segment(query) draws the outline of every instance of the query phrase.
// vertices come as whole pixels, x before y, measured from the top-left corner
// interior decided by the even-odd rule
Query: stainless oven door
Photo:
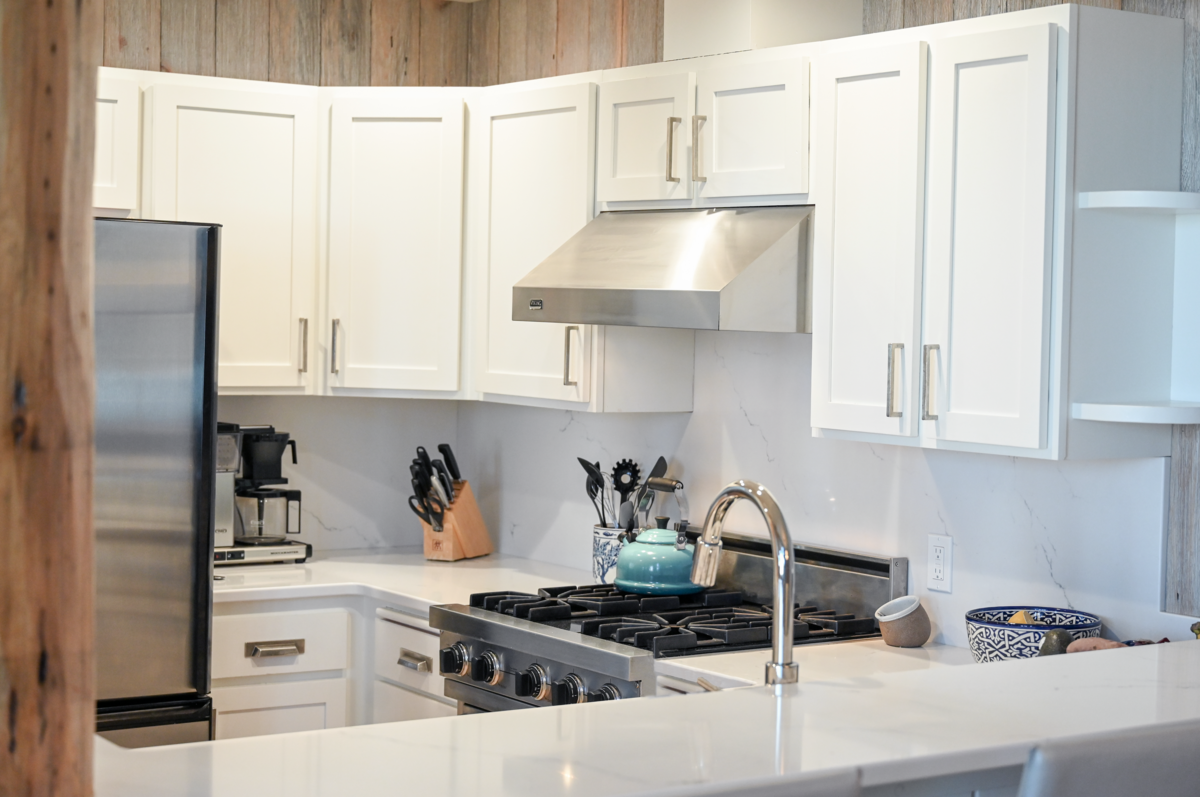
[[[458,701],[458,715],[483,713],[521,709],[534,708],[538,706],[449,679],[444,682],[444,692],[447,697]]]

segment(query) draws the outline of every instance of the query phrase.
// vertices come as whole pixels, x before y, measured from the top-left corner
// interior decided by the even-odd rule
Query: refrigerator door
[[[95,223],[95,335],[96,379],[94,516],[96,532],[97,624],[96,628],[97,696],[103,705],[133,698],[208,693],[211,619],[215,423],[216,277],[219,227],[204,225],[99,219]]]

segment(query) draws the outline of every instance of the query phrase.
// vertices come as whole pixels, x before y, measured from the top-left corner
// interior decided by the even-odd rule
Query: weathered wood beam
[[[96,76],[103,43],[103,8],[100,0],[0,2],[0,227],[0,718],[0,795],[83,797],[90,794],[94,727],[92,465],[93,405],[93,245],[91,212]]]

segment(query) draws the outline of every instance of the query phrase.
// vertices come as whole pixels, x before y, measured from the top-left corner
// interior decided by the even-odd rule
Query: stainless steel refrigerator
[[[211,636],[219,225],[108,219],[95,220],[95,348],[96,356],[95,463],[97,732],[127,747],[211,739],[210,656]]]

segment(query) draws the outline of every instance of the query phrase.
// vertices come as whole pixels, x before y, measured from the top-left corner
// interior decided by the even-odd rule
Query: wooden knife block
[[[456,497],[446,511],[443,520],[443,531],[437,532],[428,524],[421,520],[424,532],[424,554],[426,559],[440,561],[455,561],[466,558],[473,558],[493,553],[494,547],[468,481],[454,481]]]

